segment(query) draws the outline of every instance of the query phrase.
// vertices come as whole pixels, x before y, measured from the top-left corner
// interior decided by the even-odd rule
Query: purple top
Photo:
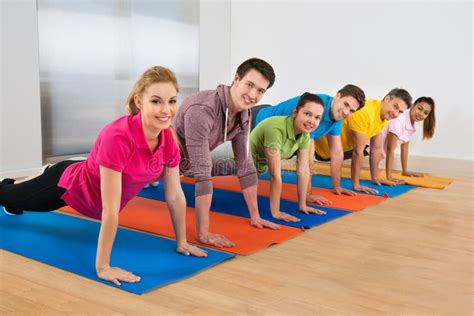
[[[228,117],[227,126],[231,128],[225,138],[226,110],[232,102],[230,96],[230,86],[220,85],[214,90],[201,91],[186,98],[179,108],[175,122],[175,127],[178,138],[181,155],[184,161],[181,165],[182,169],[186,170],[190,169],[194,175],[196,183],[195,195],[199,196],[212,193],[212,185],[211,176],[212,168],[211,151],[224,142],[225,139],[231,141],[238,175],[240,182],[241,188],[244,189],[257,184],[257,173],[248,149],[248,137],[250,129],[251,114],[249,110],[239,112],[232,118]]]

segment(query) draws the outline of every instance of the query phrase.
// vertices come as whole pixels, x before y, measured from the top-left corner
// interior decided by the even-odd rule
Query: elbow
[[[364,157],[363,149],[353,149],[353,156],[356,157]]]
[[[374,154],[375,153],[380,153],[381,151],[381,147],[377,146],[373,147],[370,147],[370,153]]]
[[[104,207],[102,211],[101,218],[102,221],[118,221],[118,210],[111,208]]]
[[[310,176],[309,172],[302,172],[297,175],[298,179],[298,181],[309,181],[310,177]]]
[[[274,178],[281,177],[281,173],[280,170],[272,170],[272,168],[270,168],[269,167],[268,172],[271,178]]]
[[[270,173],[270,180],[274,183],[280,183],[282,182],[281,173]]]
[[[331,150],[330,156],[331,160],[340,159],[342,159],[344,155],[343,150],[341,149],[334,149],[336,150]]]
[[[179,194],[174,194],[166,195],[166,200],[167,204],[172,204],[185,203],[185,199],[184,194],[181,194],[177,193]]]
[[[299,177],[306,178],[304,177],[309,177],[310,175],[310,169],[306,167],[304,168],[299,168],[297,172],[297,176]]]

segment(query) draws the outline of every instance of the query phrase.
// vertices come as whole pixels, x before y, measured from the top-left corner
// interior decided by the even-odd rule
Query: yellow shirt
[[[367,140],[378,134],[384,130],[389,121],[380,119],[381,109],[381,101],[373,99],[367,99],[363,108],[352,115],[348,119],[344,119],[341,131],[341,140],[344,153],[353,149],[353,140],[350,132],[353,131],[359,132],[365,135]],[[326,159],[330,158],[329,144],[326,136],[315,141],[315,150],[319,156]]]

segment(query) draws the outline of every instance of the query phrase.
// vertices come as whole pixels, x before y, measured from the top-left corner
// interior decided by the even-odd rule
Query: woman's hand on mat
[[[251,218],[251,225],[258,228],[264,228],[264,227],[276,230],[280,228],[280,225],[270,222],[259,217],[257,218]]]
[[[343,195],[341,194],[352,196],[356,196],[357,194],[357,193],[351,190],[340,187],[335,187],[337,188],[333,188],[333,193],[335,193],[337,195]]]
[[[371,180],[372,183],[377,185],[379,186],[383,185],[390,186],[394,186],[398,183],[396,183],[386,180],[376,178]]]
[[[392,176],[388,177],[387,176],[387,180],[391,181],[397,184],[405,184],[405,180],[396,178]]]
[[[208,232],[207,233],[203,233],[199,234],[199,241],[202,243],[212,245],[218,247],[233,247],[235,244],[225,237],[225,236]]]
[[[312,195],[314,194],[308,194],[306,197],[306,202],[308,203],[312,203],[320,205],[331,205],[333,202],[330,200],[322,196]]]
[[[424,177],[424,173],[414,172],[407,171],[402,173],[403,176],[414,177]]]
[[[179,253],[181,253],[188,256],[190,255],[198,257],[207,257],[207,251],[204,250],[195,246],[191,245],[190,244],[186,242],[177,246],[176,251]]]
[[[300,219],[287,213],[279,211],[279,212],[272,213],[272,216],[273,218],[282,220],[286,222],[299,222],[300,220]]]
[[[119,286],[121,285],[120,281],[124,282],[133,283],[139,282],[142,279],[138,276],[137,276],[130,272],[117,267],[106,267],[97,270],[97,276],[101,279],[112,282]]]
[[[322,215],[326,214],[326,212],[321,210],[317,209],[307,206],[302,206],[298,209],[302,212],[306,214],[313,213],[318,215]]]
[[[374,194],[378,193],[378,190],[373,189],[369,187],[360,185],[353,186],[353,188],[356,191],[358,191],[370,194]]]

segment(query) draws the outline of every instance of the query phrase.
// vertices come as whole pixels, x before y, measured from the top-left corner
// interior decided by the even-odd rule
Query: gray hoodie
[[[187,97],[179,107],[175,122],[175,127],[177,135],[182,159],[181,166],[182,171],[191,169],[196,182],[195,196],[199,196],[212,193],[211,173],[212,169],[212,161],[210,152],[226,140],[231,141],[235,159],[237,172],[240,182],[241,188],[244,189],[257,184],[257,173],[248,149],[248,138],[251,118],[249,109],[238,113],[233,117],[234,122],[229,122],[228,113],[228,107],[231,102],[230,95],[230,86],[220,85],[214,90],[202,91]],[[226,123],[231,129],[226,129]]]

